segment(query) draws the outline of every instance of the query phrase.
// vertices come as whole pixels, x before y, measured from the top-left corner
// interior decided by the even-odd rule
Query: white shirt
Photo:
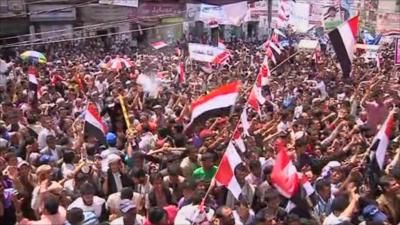
[[[43,128],[40,132],[38,136],[38,141],[39,149],[42,149],[46,147],[47,145],[46,140],[48,135],[54,135],[55,137],[56,133],[55,132],[46,128]]]
[[[175,216],[174,224],[185,225],[191,225],[193,221],[197,223],[195,224],[200,224],[202,225],[209,224],[209,221],[211,221],[214,214],[214,210],[210,209],[209,208],[207,213],[200,214],[199,211],[199,205],[195,205],[191,204],[181,208],[178,212],[176,218]]]
[[[117,191],[120,192],[123,187],[121,179],[121,174],[119,173],[113,173],[114,180],[116,184]]]
[[[142,216],[138,214],[136,214],[135,223],[132,225],[143,225],[145,222],[145,218]],[[126,225],[128,224],[124,224],[123,217],[120,217],[116,219],[111,222],[110,225]]]
[[[119,206],[121,201],[121,194],[119,191],[108,196],[106,204],[106,209],[112,213],[120,212]],[[137,210],[139,210],[143,209],[142,196],[142,195],[136,192],[133,192],[133,195],[132,200],[136,206]]]
[[[327,217],[326,217],[323,223],[323,225],[334,225],[339,224],[346,221],[350,221],[350,218],[344,217],[340,217],[340,216],[338,217],[332,213]]]
[[[316,87],[320,92],[322,100],[323,99],[327,98],[328,96],[328,94],[326,90],[326,87],[323,81],[319,81],[321,82],[316,82]]]

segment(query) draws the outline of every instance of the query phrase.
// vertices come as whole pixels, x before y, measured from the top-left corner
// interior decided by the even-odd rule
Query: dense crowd
[[[90,40],[74,43],[51,44],[39,49],[47,56],[48,64],[34,64],[38,72],[40,83],[39,97],[32,96],[28,86],[27,72],[29,64],[15,58],[7,76],[6,85],[0,87],[0,199],[0,224],[91,225],[95,224],[132,225],[212,224],[216,225],[307,224],[400,224],[400,170],[399,125],[396,119],[386,157],[384,171],[373,179],[368,154],[374,137],[392,109],[397,113],[399,102],[400,72],[394,67],[392,45],[382,45],[380,66],[373,60],[366,61],[363,57],[355,58],[350,76],[343,76],[330,46],[323,46],[320,58],[316,61],[312,52],[297,49],[294,39],[278,58],[278,63],[292,56],[272,72],[269,85],[262,90],[268,101],[262,106],[261,114],[249,111],[250,135],[244,138],[247,151],[241,155],[243,162],[235,168],[235,175],[243,191],[237,200],[226,187],[216,185],[213,178],[262,63],[265,54],[259,43],[238,41],[225,44],[231,51],[230,59],[226,64],[204,69],[206,65],[189,60],[185,41],[160,50],[142,49],[135,53],[126,42],[106,44],[100,40]],[[196,127],[192,133],[186,133],[184,127],[190,120],[190,103],[217,87],[235,80],[242,80],[242,90],[234,110],[229,117],[211,118]],[[304,194],[303,199],[294,206],[276,189],[270,178],[277,152],[276,142],[284,142],[297,170],[305,175],[315,192]],[[82,116],[89,101],[94,103],[108,127],[105,144],[85,134]],[[131,58],[135,65],[115,72],[104,65],[115,57]],[[151,76],[157,84],[156,93],[149,93],[135,81],[142,73]],[[177,65],[183,61],[186,65],[186,84],[177,84]],[[118,95],[123,95],[131,126],[128,130]],[[175,50],[175,46],[182,51],[179,55]]]

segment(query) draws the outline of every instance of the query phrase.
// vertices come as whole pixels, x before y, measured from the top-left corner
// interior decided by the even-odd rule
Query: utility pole
[[[272,0],[266,0],[268,5],[268,35],[269,37],[272,29],[271,27],[272,19]]]

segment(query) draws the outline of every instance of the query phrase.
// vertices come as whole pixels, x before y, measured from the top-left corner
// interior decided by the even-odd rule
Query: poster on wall
[[[120,6],[133,7],[138,7],[138,5],[139,1],[137,0],[100,0],[99,3],[102,4],[116,5]]]
[[[289,24],[293,26],[296,32],[304,33],[308,31],[309,27],[309,14],[310,4],[306,3],[295,3],[294,7],[292,7],[292,10],[289,19]]]

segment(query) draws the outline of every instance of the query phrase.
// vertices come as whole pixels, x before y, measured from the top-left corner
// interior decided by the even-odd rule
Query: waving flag
[[[27,71],[28,75],[29,86],[29,90],[34,92],[35,93],[33,99],[35,101],[39,98],[40,98],[42,94],[41,91],[41,87],[40,83],[38,79],[38,73],[37,69],[33,66],[29,66]]]
[[[242,189],[236,178],[234,173],[236,166],[243,162],[242,161],[232,142],[230,142],[223,156],[217,171],[215,177],[217,184],[222,185],[229,189],[236,199],[239,199],[239,197],[242,191]]]
[[[218,116],[229,115],[232,106],[234,106],[237,98],[239,95],[240,81],[236,81],[218,88],[212,91],[207,95],[201,97],[194,102],[193,102],[191,106],[192,110],[191,120],[190,125],[206,120],[206,119]]]
[[[154,49],[158,49],[157,50],[167,46],[168,44],[166,42],[162,41],[157,41],[159,42],[155,42],[151,43],[151,45]]]
[[[84,115],[85,116],[85,120],[84,133],[89,136],[95,137],[99,142],[106,143],[105,138],[106,133],[107,135],[108,129],[106,125],[103,121],[99,113],[98,112],[96,105],[92,103],[89,103],[87,107],[86,111]]]
[[[288,198],[292,198],[298,192],[301,182],[298,175],[297,170],[290,159],[285,146],[282,142],[277,145],[279,151],[276,157],[271,176],[272,183],[276,188],[284,197]]]
[[[372,149],[374,154],[372,154],[372,158],[375,160],[378,165],[380,170],[383,170],[386,153],[388,147],[390,142],[390,139],[394,125],[395,120],[394,117],[394,112],[391,112],[387,118],[385,122],[378,132],[377,134],[374,138],[372,144]]]
[[[269,84],[269,79],[270,73],[268,65],[268,59],[269,58],[265,57],[262,65],[258,75],[257,78],[256,85],[257,87],[261,87],[265,86]]]
[[[346,22],[342,24],[330,32],[328,34],[334,49],[337,57],[340,63],[341,68],[344,75],[349,75],[351,71],[352,64],[352,60],[354,55],[354,48],[356,43],[356,39],[358,32],[359,16],[357,16],[352,18]]]

